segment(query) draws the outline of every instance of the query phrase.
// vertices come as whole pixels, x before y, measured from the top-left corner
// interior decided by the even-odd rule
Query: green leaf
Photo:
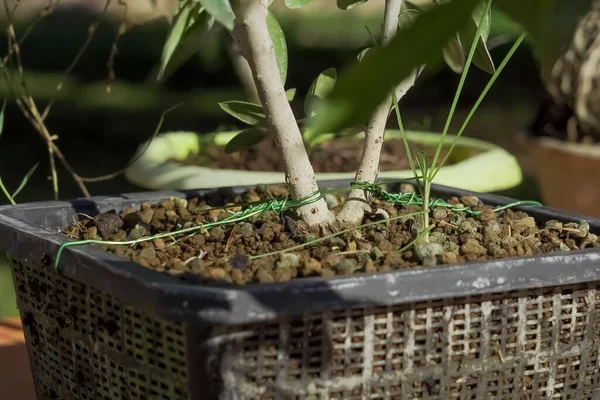
[[[312,3],[316,1],[317,0],[285,0],[285,4],[287,8],[294,9],[303,7]]]
[[[446,46],[443,50],[443,57],[447,65],[456,73],[460,73],[463,71],[466,61],[466,56],[463,48],[458,38],[459,37],[452,37]]]
[[[360,62],[364,59],[368,52],[370,48],[365,48],[367,49],[362,50],[357,57],[357,60]]]
[[[245,150],[249,148],[258,144],[268,137],[268,132],[264,130],[254,128],[250,128],[242,131],[230,140],[225,147],[225,152],[229,154]]]
[[[411,8],[407,8],[400,13],[398,25],[400,30],[406,29],[414,23],[416,19],[422,12],[418,9]]]
[[[179,44],[185,31],[189,25],[191,15],[194,11],[198,11],[193,1],[187,1],[183,6],[176,16],[162,51],[159,71],[158,76],[158,80],[160,80],[172,56]]]
[[[367,2],[369,0],[337,0],[337,7],[343,10],[349,10],[353,8],[363,4]]]
[[[304,107],[305,115],[310,118],[317,114],[316,110],[322,102],[322,101],[331,91],[334,87],[337,79],[337,73],[335,68],[329,68],[321,73],[313,82],[310,87],[304,103]]]
[[[284,86],[287,78],[288,58],[288,51],[285,36],[280,25],[271,12],[268,13],[267,20],[267,25],[271,40],[273,44],[278,67],[282,83]]]
[[[36,170],[40,163],[36,163],[27,173],[16,190],[14,192],[11,197],[14,199],[21,192],[28,182],[33,174],[34,174]]]
[[[198,54],[206,43],[205,35],[214,24],[214,18],[206,12],[201,11],[196,15],[192,17],[193,21],[183,35],[171,56],[166,65],[162,65],[158,76],[158,80],[167,79],[178,68],[196,54]]]
[[[486,43],[489,35],[491,20],[491,7],[488,13],[486,13],[484,17],[479,40],[477,42],[476,49],[472,60],[475,65],[487,73],[492,74],[495,72],[495,67]],[[474,11],[471,20],[467,22],[466,26],[460,31],[460,40],[465,51],[469,51],[476,38],[479,23],[486,9],[486,4],[484,0]]]
[[[295,88],[293,88],[286,91],[286,96],[289,102],[293,101],[295,97],[297,89]]]
[[[2,105],[2,107],[0,113],[0,137],[2,136],[3,132],[4,125],[5,111],[7,103],[7,100],[5,99]]]
[[[229,101],[225,102],[219,103],[219,107],[232,116],[245,123],[254,126],[266,124],[266,118],[261,106],[256,104],[242,101]]]
[[[392,88],[408,77],[417,67],[439,60],[442,50],[448,42],[465,24],[479,0],[455,0],[449,3],[437,6],[423,13],[406,29],[400,30],[387,46],[371,49],[368,57],[350,67],[342,76],[326,100],[325,106],[313,120],[315,133],[335,132],[368,119],[374,110],[389,94]]]
[[[206,11],[229,30],[233,30],[235,16],[232,10],[229,0],[202,0],[201,2]]]
[[[491,6],[486,14],[487,6],[486,1],[482,1],[474,8],[472,15],[472,20],[476,25],[476,29],[477,29],[482,18],[484,15],[481,31],[480,31],[483,42],[487,42],[489,37],[489,33],[491,28]]]

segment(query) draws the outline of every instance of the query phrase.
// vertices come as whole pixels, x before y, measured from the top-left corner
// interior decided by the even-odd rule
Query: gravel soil
[[[403,207],[377,200],[372,201],[376,213],[367,215],[363,222],[382,221],[376,224],[322,240],[324,233],[310,228],[289,212],[282,213],[268,212],[239,223],[230,223],[185,236],[158,238],[131,245],[100,245],[106,250],[151,269],[179,276],[183,279],[201,283],[222,282],[236,284],[281,282],[304,277],[328,277],[457,264],[477,261],[573,250],[600,246],[599,237],[590,232],[588,223],[563,223],[556,220],[541,224],[525,212],[509,210],[495,213],[475,196],[445,199],[451,204],[467,206],[482,213],[476,217],[441,207],[433,209],[430,214],[433,227],[429,235],[429,242],[415,246],[413,242],[422,226],[422,215],[410,215],[421,210],[420,206]],[[71,224],[62,233],[76,240],[92,239],[114,241],[134,240],[217,221],[231,215],[221,207],[225,204],[258,201],[288,195],[284,187],[268,188],[260,187],[239,195],[218,191],[206,197],[187,200],[175,198],[155,204],[145,203],[138,209],[117,210]],[[338,210],[343,198],[330,194],[325,197],[331,209]],[[263,256],[268,253],[282,251],[303,244],[307,245],[295,250]],[[394,220],[384,219],[403,215],[407,216]],[[241,207],[232,207],[233,212]]]

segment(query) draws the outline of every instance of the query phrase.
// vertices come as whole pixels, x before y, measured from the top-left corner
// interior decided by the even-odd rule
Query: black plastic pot
[[[70,223],[80,213],[91,215],[183,194],[159,192],[60,202],[35,203],[0,208],[0,250],[8,250],[36,387],[38,399],[435,399],[541,398],[590,399],[600,391],[600,251],[595,249],[523,258],[332,279],[301,279],[286,283],[232,287],[200,286],[147,269],[90,246],[67,248],[56,271],[53,262],[60,244],[68,240],[56,231]],[[584,217],[539,207],[525,209],[541,222],[549,220],[578,221]],[[434,188],[437,196],[473,194],[438,186]],[[506,204],[511,199],[477,194],[487,204]],[[594,232],[600,231],[600,220],[586,218]],[[322,187],[348,183],[336,182]]]

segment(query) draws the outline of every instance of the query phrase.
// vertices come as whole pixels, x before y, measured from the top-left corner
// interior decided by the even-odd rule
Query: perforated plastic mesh
[[[600,398],[600,293],[597,286],[580,285],[413,304],[307,315],[274,323],[232,327],[214,327],[214,337],[205,345],[207,359],[199,364],[209,365],[210,378],[202,380],[223,389],[223,399],[266,400],[315,399],[426,399],[430,400],[505,399],[565,399],[580,400]],[[182,399],[188,397],[188,378],[198,381],[203,371],[187,371],[184,327],[146,315],[106,295],[59,276],[44,266],[12,261],[12,265],[39,399]]]
[[[28,263],[11,260],[18,304],[23,321],[37,393],[40,400],[50,399],[107,400],[188,399],[188,394],[184,331],[182,326],[149,316],[119,301],[96,290],[62,277],[50,268]]]
[[[223,331],[230,373],[227,384],[245,399],[466,399],[595,399],[600,397],[599,351],[600,341],[600,323],[597,310],[600,303],[600,294],[595,287],[563,287],[535,291],[458,299],[448,302],[434,302],[414,304],[410,306],[377,308],[307,316],[303,318],[269,325],[251,326]]]

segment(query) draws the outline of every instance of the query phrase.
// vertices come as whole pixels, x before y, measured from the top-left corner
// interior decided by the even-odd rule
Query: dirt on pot
[[[256,171],[271,171],[284,172],[284,165],[275,142],[271,140],[265,140],[259,144],[242,152],[229,154],[225,152],[224,146],[208,145],[199,153],[193,153],[183,160],[169,160],[172,162],[183,163],[187,165],[198,165],[221,169],[226,169]],[[311,163],[317,173],[330,172],[354,172],[359,164],[362,153],[363,142],[351,139],[339,138],[312,147],[309,151]],[[380,166],[382,171],[405,170],[410,168],[409,160],[406,155],[404,143],[401,139],[392,139],[383,143]],[[427,146],[411,142],[411,152],[424,151],[431,161],[436,151],[436,146]],[[451,165],[456,162],[456,157],[450,156],[446,164]],[[446,146],[441,153],[441,158],[447,154]],[[481,151],[473,149],[471,156],[475,155]]]
[[[393,220],[384,220],[377,224],[318,241],[323,235],[297,220],[291,212],[277,213],[272,211],[252,217],[244,222],[229,223],[193,234],[156,238],[131,245],[101,245],[106,250],[151,269],[179,276],[183,279],[203,283],[219,281],[236,284],[282,282],[304,277],[326,277],[390,271],[428,266],[444,265],[573,250],[600,246],[599,237],[590,232],[588,223],[563,223],[556,220],[541,224],[525,212],[509,210],[496,213],[476,197],[447,198],[449,204],[467,206],[482,213],[476,216],[442,207],[432,209],[430,241],[427,245],[409,246],[420,230],[423,216],[413,214],[422,208],[413,204],[406,207],[374,200],[373,205],[377,212],[366,216],[365,223],[386,217],[407,216]],[[158,204],[145,203],[138,209],[125,209],[118,213],[114,211],[72,224],[62,233],[77,240],[131,241],[217,221],[232,215],[221,205],[266,200],[287,195],[286,188],[259,188],[237,195],[222,190],[202,198],[164,200]],[[328,193],[325,198],[332,209],[339,209],[343,199]],[[302,244],[307,246],[291,251],[283,251]],[[241,207],[232,207],[229,211],[239,211]]]

